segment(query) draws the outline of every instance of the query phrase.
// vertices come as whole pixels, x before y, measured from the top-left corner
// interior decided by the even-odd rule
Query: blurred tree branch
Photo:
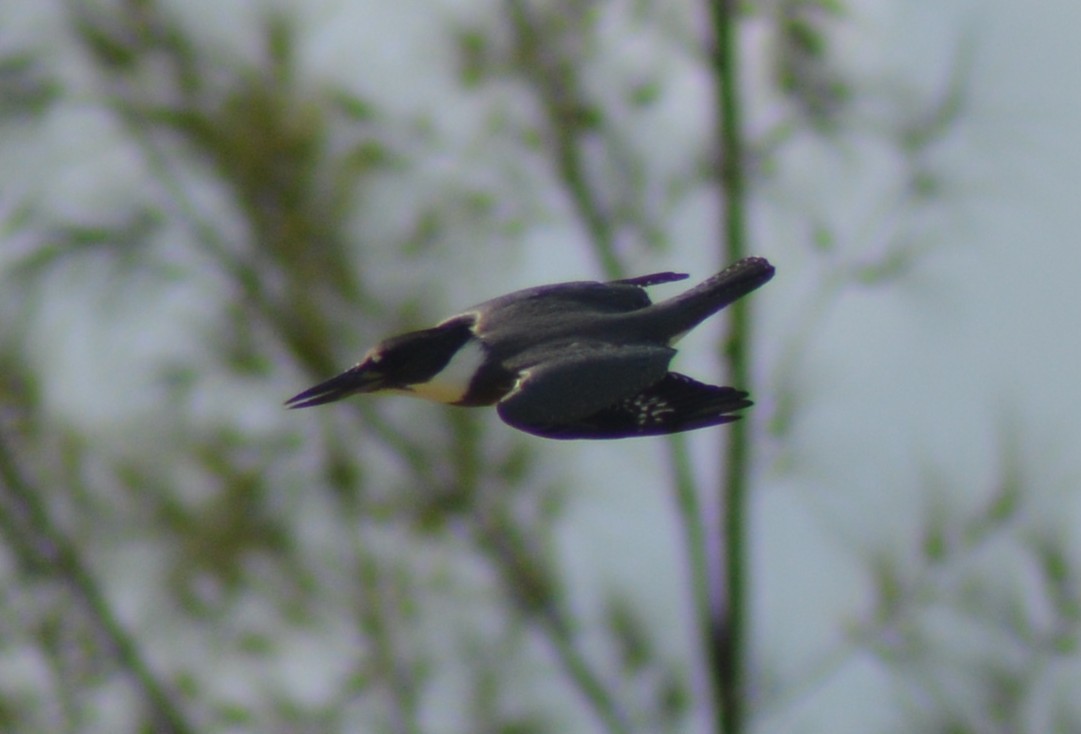
[[[747,558],[748,492],[750,487],[752,463],[748,421],[736,421],[723,435],[725,458],[719,496],[722,560],[718,589],[721,606],[709,627],[710,674],[718,720],[717,731],[726,734],[741,734],[745,731],[746,673],[746,652],[750,636],[747,629],[749,566]],[[723,213],[723,261],[734,262],[749,254],[746,226],[747,193],[743,117],[740,38],[742,25],[739,3],[735,0],[706,0],[711,14],[713,39],[710,57],[716,98],[720,209]],[[753,340],[749,301],[744,299],[727,308],[729,332],[722,349],[728,380],[744,389],[751,389],[751,351]]]
[[[92,572],[83,559],[85,555],[59,525],[44,502],[51,492],[34,483],[19,457],[28,447],[18,447],[10,435],[10,426],[0,424],[0,529],[8,545],[15,553],[22,572],[27,578],[44,577],[58,582],[75,603],[74,609],[95,632],[97,643],[137,689],[155,731],[165,734],[182,734],[196,731],[178,704],[176,693],[166,681],[154,672],[140,643],[125,628]]]

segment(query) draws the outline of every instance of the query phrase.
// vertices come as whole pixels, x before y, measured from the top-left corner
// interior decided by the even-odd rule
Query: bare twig
[[[531,553],[527,541],[513,525],[513,520],[497,508],[480,519],[480,542],[489,549],[487,554],[497,563],[513,602],[525,618],[531,621],[550,643],[558,662],[604,728],[609,734],[629,734],[631,728],[628,718],[604,680],[581,649],[569,616],[559,604],[559,597],[552,578],[538,561],[542,554]]]

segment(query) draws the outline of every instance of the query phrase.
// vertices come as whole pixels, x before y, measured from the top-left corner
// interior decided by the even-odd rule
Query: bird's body
[[[351,369],[292,398],[286,405],[298,408],[332,402],[358,392],[399,392],[457,406],[495,405],[503,421],[526,432],[551,438],[613,438],[668,434],[737,420],[733,412],[751,405],[745,392],[733,388],[705,385],[668,369],[677,340],[701,321],[771,279],[774,268],[763,258],[745,258],[690,290],[654,305],[644,287],[685,279],[687,275],[666,272],[609,282],[570,282],[520,290],[479,304],[432,327],[384,340]]]

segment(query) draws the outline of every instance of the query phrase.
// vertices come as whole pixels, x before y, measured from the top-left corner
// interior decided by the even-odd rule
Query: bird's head
[[[433,328],[401,334],[384,340],[368,351],[359,363],[339,375],[300,393],[286,402],[288,408],[303,408],[337,401],[357,393],[397,392],[447,403],[457,402],[466,392],[471,378],[483,356],[483,348],[472,339],[472,316],[449,320]]]

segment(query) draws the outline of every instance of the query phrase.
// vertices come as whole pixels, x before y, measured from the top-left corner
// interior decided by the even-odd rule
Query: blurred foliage
[[[830,32],[844,13],[843,5],[835,0],[784,0],[775,5],[777,35],[775,65],[775,80],[778,90],[787,97],[799,117],[818,132],[837,133],[843,129],[843,115],[851,94],[852,85],[832,61],[830,55]]]
[[[28,122],[41,118],[62,94],[62,87],[56,79],[51,78],[45,65],[36,51],[16,50],[0,54],[0,124],[7,123]]]
[[[442,275],[464,242],[509,239],[568,216],[601,273],[614,276],[672,242],[688,202],[717,188],[714,140],[683,166],[660,170],[632,130],[666,99],[666,72],[648,68],[611,78],[622,49],[605,24],[647,36],[690,64],[708,64],[693,17],[641,1],[618,6],[587,0],[504,0],[496,13],[446,23],[462,94],[510,99],[487,110],[492,120],[454,163],[469,169],[432,184],[434,163],[452,155],[435,108],[422,120],[384,104],[366,67],[349,89],[311,73],[304,61],[311,29],[281,9],[258,14],[255,50],[230,47],[167,0],[70,0],[55,30],[65,61],[38,45],[0,52],[0,126],[21,135],[52,120],[99,116],[88,160],[64,161],[56,180],[92,170],[86,205],[60,200],[8,170],[0,181],[0,304],[9,316],[0,323],[0,728],[7,731],[555,732],[589,722],[600,732],[687,731],[704,708],[695,664],[666,649],[633,595],[601,591],[597,620],[582,611],[557,542],[568,494],[564,472],[538,460],[534,443],[493,430],[475,412],[357,400],[304,418],[267,411],[289,388],[331,375],[381,333],[436,319],[446,277],[416,288],[426,274]],[[766,687],[751,711],[771,713],[866,652],[893,672],[921,731],[1027,731],[1029,706],[1065,732],[1080,714],[1036,690],[1054,676],[1051,661],[1076,652],[1079,577],[1061,533],[1046,532],[1024,512],[1039,489],[1007,444],[998,487],[980,505],[931,507],[907,555],[864,548],[873,599],[863,618],[850,624],[841,649],[800,677]],[[871,137],[901,162],[864,227],[845,228],[852,212],[808,211],[806,251],[828,274],[784,343],[769,388],[779,397],[769,427],[777,445],[793,436],[808,390],[797,378],[811,338],[841,293],[854,286],[885,286],[905,277],[934,242],[911,221],[953,190],[934,153],[964,119],[969,55],[964,50],[938,96],[917,106],[851,75],[833,56],[834,36],[851,11],[834,0],[780,0],[748,6],[746,18],[765,23],[777,109],[770,127],[753,131],[748,166],[757,195],[782,199],[786,146],[811,138],[842,158],[852,137]],[[61,405],[96,372],[53,356],[47,339],[79,331],[103,357],[138,365],[111,385],[94,385],[113,412]],[[405,226],[388,225],[387,191],[415,205]],[[970,646],[941,636],[941,614],[978,633]],[[1038,588],[1024,588],[1003,556],[1025,565]],[[895,124],[868,125],[863,110],[878,105]],[[165,350],[147,357],[146,340]]]

